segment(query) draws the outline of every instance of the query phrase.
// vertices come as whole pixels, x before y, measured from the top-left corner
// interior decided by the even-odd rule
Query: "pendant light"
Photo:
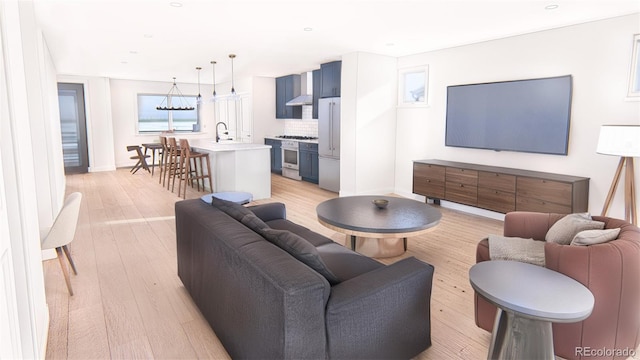
[[[235,88],[234,89],[233,68],[233,61],[236,56],[235,54],[229,54],[229,58],[231,59],[231,80],[232,84],[231,91],[231,95],[236,95]]]
[[[213,97],[215,100],[216,95],[215,84],[215,67],[216,61],[211,61],[210,63],[212,64],[213,70]]]
[[[200,72],[202,68],[200,67],[196,67],[196,69],[198,72],[198,92],[197,101],[199,101],[201,100],[200,83]]]
[[[196,108],[190,105],[178,88],[176,84],[176,79],[177,78],[173,77],[173,85],[160,105],[156,106],[156,110],[166,110],[170,111],[177,110],[177,111],[184,110],[193,110]],[[172,106],[168,106],[169,102],[169,96],[172,100],[176,99],[180,99],[179,100],[182,106],[174,106],[174,100],[171,105]]]

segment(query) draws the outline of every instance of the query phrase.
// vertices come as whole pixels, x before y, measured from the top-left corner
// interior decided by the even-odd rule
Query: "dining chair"
[[[62,254],[63,250],[74,274],[77,275],[77,271],[74,263],[68,248],[68,244],[74,239],[78,220],[82,195],[80,192],[74,192],[67,197],[62,208],[56,218],[51,228],[41,229],[41,250],[55,249],[67,286],[70,295],[73,296],[73,292],[70,280],[68,269],[63,259],[64,255]]]
[[[141,168],[145,169],[149,172],[151,172],[146,161],[146,159],[150,157],[150,155],[144,155],[139,145],[129,145],[126,150],[130,152],[134,151],[137,153],[129,158],[135,160],[137,159],[137,163],[134,165],[130,171],[134,174]]]

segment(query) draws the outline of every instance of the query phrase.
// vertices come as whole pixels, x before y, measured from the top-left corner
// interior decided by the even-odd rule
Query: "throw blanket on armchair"
[[[495,235],[489,235],[488,239],[489,247],[489,252],[491,260],[510,260],[523,262],[545,267],[545,255],[544,250],[545,242],[535,240],[516,237],[507,237]]]

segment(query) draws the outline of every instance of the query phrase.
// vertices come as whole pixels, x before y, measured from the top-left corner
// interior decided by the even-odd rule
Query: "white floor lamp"
[[[601,127],[597,149],[597,153],[607,155],[620,156],[620,160],[608,194],[603,207],[602,216],[606,216],[617,188],[623,168],[626,164],[624,196],[625,196],[625,220],[637,226],[637,216],[636,195],[634,173],[634,157],[640,157],[640,125],[604,125]]]

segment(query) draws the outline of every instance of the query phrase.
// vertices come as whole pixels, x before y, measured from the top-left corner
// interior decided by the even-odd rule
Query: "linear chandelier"
[[[156,110],[178,111],[193,110],[196,108],[194,106],[190,105],[178,88],[176,84],[176,77],[173,77],[173,85],[160,105],[156,106]],[[173,99],[179,99],[181,106],[174,106]],[[172,98],[171,105],[169,105],[170,100],[168,99]]]

